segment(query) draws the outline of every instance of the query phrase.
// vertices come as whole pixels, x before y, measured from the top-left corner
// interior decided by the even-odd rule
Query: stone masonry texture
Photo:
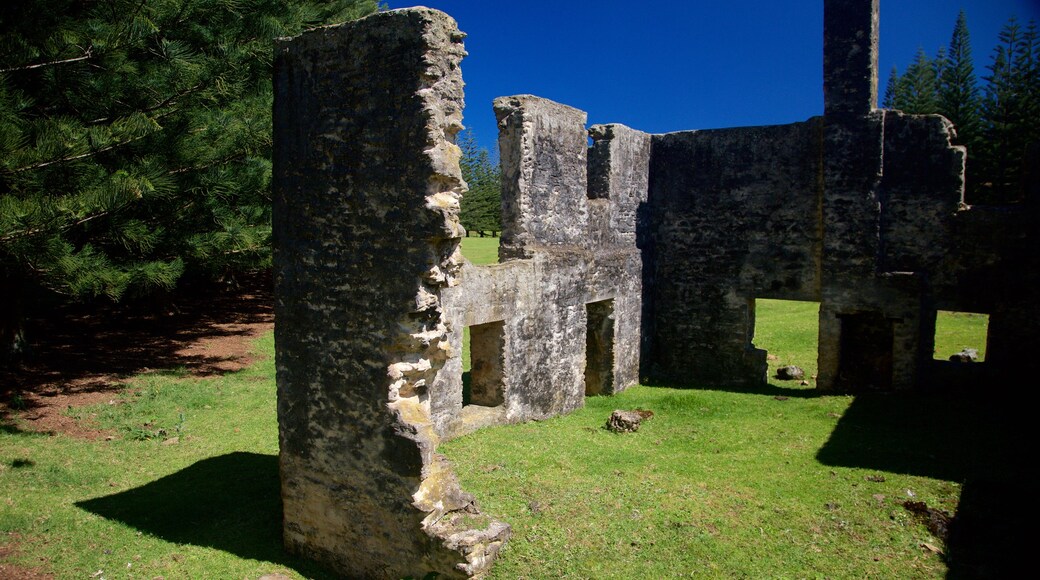
[[[463,37],[450,17],[425,8],[381,13],[358,22],[315,30],[278,46],[276,67],[275,188],[276,352],[285,544],[290,551],[322,561],[345,575],[364,577],[423,577],[431,572],[446,577],[480,574],[509,535],[509,526],[482,515],[471,496],[461,491],[448,462],[436,452],[437,436],[430,415],[430,386],[452,352],[440,293],[455,283],[460,269],[458,212],[462,183],[454,137],[461,128]]]

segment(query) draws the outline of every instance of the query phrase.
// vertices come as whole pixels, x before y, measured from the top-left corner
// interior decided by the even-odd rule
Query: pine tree
[[[959,140],[971,149],[978,139],[979,128],[979,111],[981,100],[971,53],[970,39],[965,12],[962,9],[957,18],[944,65],[940,76],[938,102],[939,107],[938,111],[952,121],[957,128]]]
[[[1022,94],[1022,111],[1019,117],[1022,121],[1021,136],[1025,146],[1040,140],[1040,77],[1040,33],[1035,22],[1031,20],[1022,35],[1020,45],[1015,57],[1015,82]]]
[[[493,232],[501,231],[501,176],[500,167],[492,162],[488,150],[479,147],[473,134],[467,131],[460,136],[459,143],[462,154],[460,163],[464,179],[470,188],[463,197],[460,218],[461,222],[468,232],[478,232],[482,237],[486,231]]]
[[[897,67],[893,66],[891,70],[885,87],[885,91],[882,102],[882,107],[886,109],[897,109],[896,103],[899,98],[897,95],[899,88],[900,77]]]
[[[910,114],[932,114],[938,110],[938,93],[937,62],[944,60],[944,55],[941,51],[939,57],[934,61],[928,58],[922,47],[918,49],[915,60],[899,80],[895,98],[895,108]]]
[[[962,10],[957,19],[948,50],[940,50],[935,59],[929,59],[920,48],[914,62],[902,76],[893,68],[886,90],[883,106],[915,114],[943,114],[957,127],[957,141],[968,148],[967,198],[971,204],[1002,204],[1018,201],[1022,194],[1020,179],[1023,157],[1030,144],[1040,142],[1040,32],[1032,21],[1023,31],[1013,16],[1000,33],[1000,43],[994,50],[983,96],[979,90],[972,63],[969,33],[965,14]]]
[[[77,300],[104,297],[113,300],[173,287],[184,274],[217,276],[238,270],[262,267],[269,262],[272,38],[301,32],[307,26],[355,18],[377,9],[375,0],[312,1],[308,0],[200,0],[192,3],[155,0],[39,0],[7,3],[0,10],[0,290],[8,303],[0,318],[0,357],[22,344],[21,309],[51,295]]]
[[[954,123],[957,131],[957,143],[965,145],[968,151],[968,163],[971,168],[975,167],[976,157],[982,150],[980,113],[981,99],[971,53],[970,36],[965,12],[961,9],[956,21],[947,53],[939,76],[938,99],[938,112]],[[975,169],[969,169],[968,173],[967,196],[969,200],[974,199],[979,195]]]
[[[981,111],[981,117],[984,145],[980,157],[982,186],[987,190],[981,201],[988,203],[1005,203],[1017,201],[1021,196],[1020,180],[1022,159],[1026,148],[1040,137],[1040,119],[1037,115],[1037,102],[1036,85],[1036,54],[1037,32],[1032,22],[1024,33],[1013,16],[999,34],[1000,44],[994,49],[993,62],[989,67],[990,75],[985,78],[987,84]]]

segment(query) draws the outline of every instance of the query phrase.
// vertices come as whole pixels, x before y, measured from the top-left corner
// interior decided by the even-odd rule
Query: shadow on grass
[[[161,300],[129,300],[125,303],[60,304],[29,316],[25,322],[31,346],[30,354],[16,366],[0,366],[0,409],[18,407],[9,402],[16,399],[32,408],[32,397],[22,397],[26,392],[48,396],[58,392],[77,393],[114,392],[123,387],[113,383],[113,377],[128,377],[156,369],[178,369],[200,375],[223,375],[227,365],[239,361],[236,356],[191,351],[186,348],[199,340],[249,335],[249,331],[232,326],[273,322],[272,284],[269,271],[257,274],[240,276],[240,286],[189,285]]]
[[[292,569],[310,578],[335,578],[315,564],[291,557],[283,550],[281,531],[281,503],[277,456],[237,452],[202,460],[180,471],[137,488],[106,496],[78,502],[76,506],[105,518],[120,521],[140,531],[170,542],[215,548],[242,558],[264,561]]]
[[[1027,458],[1022,453],[1029,419],[1014,397],[997,397],[977,391],[972,394],[957,393],[935,394],[858,394],[816,457],[826,465],[869,469],[921,476],[961,483],[962,489],[958,510],[950,526],[946,555],[950,578],[1013,578],[1018,570],[1031,569],[1030,553],[1024,545],[1024,538],[1031,537],[1035,507],[1029,491],[1035,487],[1025,474]]]
[[[725,385],[687,384],[648,381],[644,379],[641,384],[652,388],[659,387],[686,390],[703,390],[767,396],[808,399],[834,395],[835,393],[821,391],[812,387],[794,386],[798,383],[792,383],[792,387],[770,383],[750,386],[736,385],[731,386]]]

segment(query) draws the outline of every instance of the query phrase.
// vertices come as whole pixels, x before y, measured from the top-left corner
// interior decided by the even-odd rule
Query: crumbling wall
[[[989,315],[989,328],[986,349],[985,378],[995,381],[1018,380],[1029,373],[1027,368],[1040,342],[1040,252],[1040,234],[1036,226],[1040,218],[1035,196],[1023,203],[1005,206],[971,206],[958,212],[953,220],[951,243],[947,256],[947,269],[957,274],[935,299],[937,309],[985,313]],[[932,363],[939,367],[957,366]],[[1033,159],[1032,164],[1040,164],[1040,159]]]
[[[457,282],[460,266],[458,209],[462,182],[454,136],[461,128],[463,37],[450,17],[426,8],[381,13],[354,23],[320,29],[278,44],[276,63],[274,222],[276,290],[276,354],[285,544],[291,552],[321,561],[349,577],[464,576],[484,571],[510,533],[508,526],[481,514],[472,497],[461,490],[446,459],[435,451],[439,439],[430,417],[430,385],[452,353],[440,294]]]
[[[286,547],[352,576],[466,575],[483,573],[509,534],[509,527],[481,514],[472,496],[461,491],[447,461],[435,452],[438,441],[482,426],[548,417],[580,408],[587,393],[611,394],[638,381],[643,265],[635,242],[639,204],[645,203],[650,136],[618,125],[596,128],[596,161],[589,165],[585,112],[528,95],[498,99],[504,181],[502,264],[479,268],[463,260],[457,248],[463,231],[457,219],[463,184],[454,139],[462,125],[461,34],[448,16],[426,8],[382,13],[351,24],[314,31],[280,45],[276,64],[275,193],[276,342]],[[471,335],[473,366],[464,389],[461,356],[465,327]],[[587,172],[591,169],[600,184],[590,201]]]
[[[824,235],[823,286],[820,316],[818,387],[856,390],[913,388],[925,382],[934,340],[936,298],[957,274],[947,268],[953,221],[963,201],[965,148],[951,145],[954,130],[948,121],[936,115],[914,116],[876,109],[878,0],[833,0],[825,4],[825,48]]]
[[[598,268],[594,271],[586,303],[611,300],[614,327],[613,350],[613,366],[611,384],[605,384],[597,391],[602,394],[613,394],[639,382],[644,329],[648,326],[644,319],[646,295],[644,288],[646,251],[641,236],[646,229],[651,147],[651,135],[617,124],[591,126],[589,132],[593,144],[589,151],[588,165],[590,218],[590,232],[584,242],[592,251]],[[612,286],[606,280],[615,280]]]
[[[1036,259],[1021,252],[1030,236],[1024,209],[976,210],[963,205],[966,151],[951,144],[954,127],[938,115],[917,116],[876,109],[878,0],[830,0],[825,3],[824,73],[825,115],[821,118],[787,126],[686,132],[653,136],[650,182],[646,291],[647,320],[643,367],[652,379],[676,384],[757,385],[765,380],[764,352],[754,347],[754,298],[773,298],[820,301],[818,388],[903,389],[923,385],[934,378],[932,355],[937,308],[991,313],[991,343],[1017,352],[1037,336],[1035,323],[1015,324],[1012,318],[1035,321],[1035,291],[1016,274],[1016,265],[1035,265]]]
[[[799,300],[819,300],[820,225],[819,148],[821,121],[816,119],[803,123],[781,126],[685,132],[654,136],[649,190],[653,288],[651,297],[654,333],[649,352],[649,372],[655,380],[678,384],[761,384],[766,372],[765,352],[753,347],[754,297],[766,297]]]
[[[454,353],[462,353],[463,327],[474,327],[491,324],[501,324],[502,403],[488,406],[471,397],[465,401],[461,355],[451,357],[433,385],[431,409],[439,434],[452,437],[491,424],[541,419],[581,408],[586,394],[612,394],[638,382],[642,297],[642,261],[635,239],[638,208],[645,200],[649,155],[649,135],[616,125],[593,128],[593,161],[589,161],[585,112],[538,97],[521,95],[496,99],[495,110],[499,120],[503,184],[503,230],[500,252],[502,263],[489,266],[464,265],[459,277],[460,284],[442,293]],[[609,343],[609,351],[589,347],[590,310],[600,345]],[[587,377],[595,368],[601,384],[587,388]],[[589,172],[596,176],[598,188],[590,200]],[[484,364],[474,352],[473,366]]]

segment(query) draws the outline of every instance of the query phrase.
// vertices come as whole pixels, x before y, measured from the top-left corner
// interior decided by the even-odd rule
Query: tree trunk
[[[25,335],[25,325],[22,292],[22,285],[15,277],[5,273],[0,275],[0,296],[4,296],[6,302],[0,310],[0,366],[6,366],[16,363],[24,357],[28,349],[28,345]]]

